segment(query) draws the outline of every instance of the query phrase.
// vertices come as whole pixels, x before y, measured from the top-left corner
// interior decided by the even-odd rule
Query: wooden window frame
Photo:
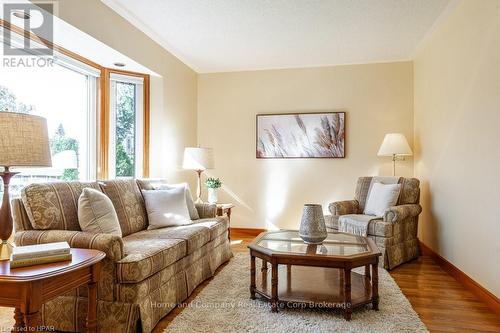
[[[109,149],[110,99],[110,80],[111,74],[120,74],[130,76],[139,77],[143,79],[143,120],[144,124],[143,133],[143,172],[142,177],[147,178],[149,177],[149,155],[150,111],[150,75],[125,70],[121,70],[108,68],[104,68],[104,72],[100,72],[102,76],[100,80],[103,88],[103,98],[101,98],[100,129],[99,128],[101,145],[99,154],[100,156],[99,160],[106,163],[99,164],[102,171],[102,179],[107,179],[109,172]]]
[[[110,74],[114,73],[143,78],[143,115],[144,119],[143,138],[143,178],[149,177],[149,155],[150,133],[150,75],[131,71],[108,68],[100,65],[95,62],[32,33],[14,25],[7,21],[0,19],[0,26],[24,37],[36,42],[42,43],[49,48],[75,60],[79,61],[100,71],[100,77],[98,81],[97,98],[96,103],[98,112],[97,117],[98,121],[97,136],[97,172],[97,180],[108,180],[109,170],[109,119],[110,105],[109,101],[110,87]]]

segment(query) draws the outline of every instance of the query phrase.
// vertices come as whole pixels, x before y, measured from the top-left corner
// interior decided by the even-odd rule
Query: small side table
[[[15,325],[11,332],[39,332],[48,330],[42,326],[40,309],[44,303],[67,292],[86,284],[88,285],[88,303],[87,330],[93,333],[97,332],[97,285],[100,275],[102,261],[105,257],[105,253],[97,250],[71,248],[72,261],[61,262],[17,268],[11,270],[9,261],[0,261],[0,306],[15,307],[14,313]]]
[[[228,234],[228,238],[230,241],[230,235],[231,227],[230,229],[231,215],[231,211],[234,206],[235,208],[235,205],[231,203],[227,203],[225,204],[217,204],[217,211],[216,215],[219,216],[227,215],[229,221]]]

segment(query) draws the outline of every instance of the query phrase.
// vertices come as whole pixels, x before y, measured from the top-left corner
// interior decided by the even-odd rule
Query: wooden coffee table
[[[379,297],[378,292],[378,263],[381,253],[371,239],[345,233],[329,233],[327,239],[320,245],[310,245],[303,242],[296,231],[283,230],[261,233],[249,246],[251,258],[250,293],[252,300],[257,294],[271,302],[271,311],[278,312],[278,306],[295,307],[311,307],[338,308],[343,310],[345,319],[350,321],[353,309],[371,303],[374,310],[378,310]],[[262,259],[262,265],[261,274],[256,275],[256,258]],[[364,275],[352,272],[355,267],[364,267]],[[271,276],[268,275],[267,263],[271,264],[272,271]]]
[[[71,248],[72,260],[68,261],[10,269],[9,261],[0,261],[0,306],[15,307],[14,317],[15,325],[11,332],[33,332],[50,331],[51,327],[42,327],[40,311],[43,303],[85,284],[88,284],[88,305],[87,328],[88,332],[96,332],[97,326],[97,283],[100,276],[101,262],[105,257],[105,253],[97,250]]]

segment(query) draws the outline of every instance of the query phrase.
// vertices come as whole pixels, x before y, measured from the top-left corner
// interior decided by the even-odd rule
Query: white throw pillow
[[[369,215],[374,215],[381,218],[384,214],[387,208],[394,206],[396,204],[399,197],[401,186],[400,184],[390,184],[374,183],[371,188],[365,205],[364,214]]]
[[[180,183],[178,184],[160,184],[159,186],[155,187],[155,189],[162,190],[166,190],[174,188],[183,187],[186,189],[186,202],[190,217],[191,220],[195,220],[199,219],[199,215],[194,203],[189,186],[187,183]]]
[[[176,226],[191,224],[189,213],[186,202],[186,187],[175,187],[175,188],[160,190],[144,190],[142,191],[148,215],[149,224],[148,229],[156,229],[165,227]]]
[[[117,214],[111,200],[103,193],[97,190],[90,188],[84,188],[78,200],[78,219],[81,230],[85,232],[96,233],[103,233],[117,235],[122,237],[122,233]]]

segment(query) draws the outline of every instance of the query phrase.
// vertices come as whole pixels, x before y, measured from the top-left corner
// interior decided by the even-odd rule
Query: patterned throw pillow
[[[84,188],[79,198],[78,205],[78,218],[80,226],[83,232],[97,233],[101,233],[117,235],[121,237],[122,233],[117,214],[110,199],[106,195],[99,191],[89,188]]]

